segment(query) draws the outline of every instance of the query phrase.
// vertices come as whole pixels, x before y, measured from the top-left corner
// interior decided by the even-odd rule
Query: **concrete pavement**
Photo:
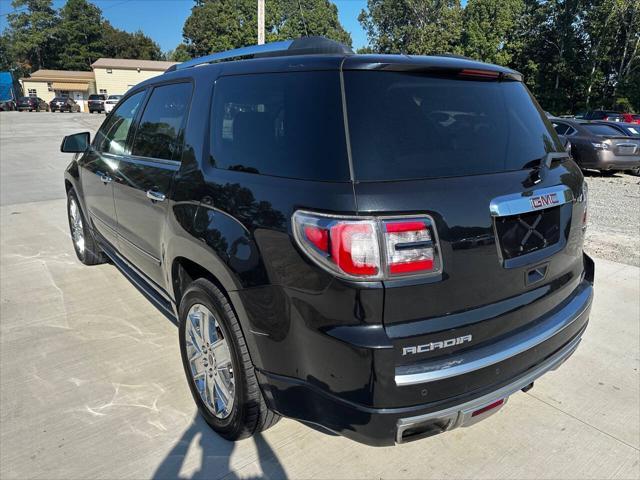
[[[69,158],[56,152],[63,134],[95,128],[103,118],[86,114],[0,113],[0,265],[0,479],[169,478],[532,478],[640,478],[640,268],[596,259],[596,296],[590,325],[578,352],[558,370],[543,377],[530,392],[515,394],[500,412],[473,427],[392,448],[373,448],[319,432],[286,418],[259,437],[231,444],[217,437],[197,416],[180,363],[176,328],[148,303],[113,266],[84,267],[76,260],[70,241],[66,219],[62,172]]]

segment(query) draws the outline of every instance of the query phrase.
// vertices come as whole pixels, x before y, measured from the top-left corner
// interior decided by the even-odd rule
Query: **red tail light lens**
[[[372,224],[368,223],[348,223],[336,222],[331,228],[330,232],[331,250],[331,258],[341,270],[348,274],[358,276],[374,276],[378,274],[379,270],[379,251],[375,231]]]
[[[432,220],[428,217],[392,218],[366,218],[335,216],[299,211],[293,215],[293,229],[296,242],[308,256],[322,267],[339,276],[352,279],[375,280],[410,275],[422,275],[441,272],[441,262],[437,247],[437,241]]]
[[[410,221],[393,221],[385,222],[385,231],[386,248],[389,272],[392,275],[432,271],[434,266],[434,254],[432,238],[426,221],[408,220]]]

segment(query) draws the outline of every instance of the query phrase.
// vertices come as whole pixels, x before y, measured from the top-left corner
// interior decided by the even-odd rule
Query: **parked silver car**
[[[640,139],[627,135],[620,129],[602,122],[595,122],[556,118],[550,119],[557,133],[568,138],[571,143],[571,154],[578,165],[584,169],[596,169],[604,173],[612,173],[616,171],[637,169],[640,165]]]

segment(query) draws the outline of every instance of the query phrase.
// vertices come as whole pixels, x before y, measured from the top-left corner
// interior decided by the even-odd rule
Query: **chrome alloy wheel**
[[[186,350],[192,378],[201,399],[211,413],[218,418],[223,419],[229,416],[234,406],[235,381],[229,345],[219,324],[212,312],[202,304],[194,304],[189,310],[186,320]]]
[[[71,198],[69,206],[69,214],[72,237],[74,243],[79,253],[83,255],[85,248],[85,242],[82,218],[79,207],[75,198]]]

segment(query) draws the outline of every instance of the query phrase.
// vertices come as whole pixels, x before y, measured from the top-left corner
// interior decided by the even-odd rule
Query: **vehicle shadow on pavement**
[[[249,440],[243,442],[254,441],[257,451],[257,463],[263,474],[238,476],[232,469],[230,459],[236,443],[225,440],[213,431],[199,414],[196,414],[194,421],[164,459],[152,476],[152,480],[187,479],[191,480],[224,478],[232,480],[241,478],[250,480],[255,478],[286,479],[286,474],[275,453],[261,433],[257,433]],[[188,453],[192,449],[199,450],[196,454],[192,451],[189,456],[201,458],[199,467],[193,471],[190,465],[181,476],[181,471]]]

